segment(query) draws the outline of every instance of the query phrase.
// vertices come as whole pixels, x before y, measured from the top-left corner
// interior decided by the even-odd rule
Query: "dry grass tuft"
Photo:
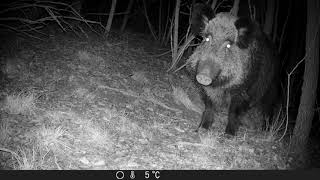
[[[133,72],[133,76],[132,74],[131,78],[138,82],[142,84],[149,84],[149,81],[147,77],[146,79],[145,73],[140,71],[136,72]]]
[[[92,66],[95,66],[100,64],[104,62],[104,59],[102,57],[98,56],[86,51],[78,51],[77,55],[79,60],[80,60],[80,62],[84,64],[90,66],[88,67]]]
[[[141,139],[141,138],[145,139],[151,136],[148,130],[144,129],[137,124],[138,123],[133,122],[124,115],[120,113],[116,112],[112,112],[110,116],[113,117],[108,121],[106,123],[106,128],[110,131],[106,131],[113,137],[109,137],[110,140],[110,138],[115,139],[119,138],[124,140],[124,139],[128,140],[129,139],[134,139],[136,138]]]
[[[22,91],[21,92],[12,94],[7,96],[4,103],[4,109],[7,113],[12,114],[30,115],[34,115],[35,114],[36,106],[36,102],[38,97],[34,92]]]
[[[62,139],[63,137],[68,135],[65,130],[61,127],[51,127],[41,126],[36,133],[36,142],[38,147],[47,151],[52,150],[50,151],[57,152],[64,152],[65,148],[70,149],[70,148],[67,142],[66,142]]]
[[[90,101],[94,100],[94,99],[96,95],[88,90],[88,89],[80,87],[76,89],[75,89],[73,93],[72,94],[77,97],[79,98],[83,98],[85,100]]]
[[[0,143],[1,145],[5,145],[8,141],[10,137],[10,133],[11,129],[10,129],[8,121],[3,120],[0,125]]]
[[[103,147],[109,149],[113,144],[110,133],[109,133],[107,128],[104,128],[100,126],[88,125],[90,126],[86,126],[85,129],[86,138],[87,142],[93,144],[94,146]]]
[[[204,135],[200,135],[200,140],[203,145],[210,147],[216,147],[219,142],[218,143],[218,138],[220,133],[216,131],[210,131]]]
[[[35,170],[42,169],[40,168],[43,163],[43,158],[41,158],[39,152],[37,148],[33,147],[32,149],[22,148],[18,148],[17,152],[15,152],[5,148],[0,148],[0,151],[11,153],[13,159],[14,158],[16,161],[16,163],[13,163],[13,169],[16,170]]]
[[[6,75],[7,77],[12,79],[18,77],[27,72],[24,72],[25,70],[26,65],[24,61],[22,59],[16,58],[6,58],[4,62],[3,66],[1,66],[1,69],[2,73]],[[23,72],[25,73],[20,73]]]
[[[91,54],[90,54],[86,51],[78,51],[77,55],[80,61],[84,61],[85,62],[90,60],[91,58]]]
[[[282,129],[283,126],[286,119],[286,114],[285,116],[281,110],[280,109],[276,117],[273,119],[271,124],[268,124],[267,122],[266,126],[268,130],[266,134],[265,140],[272,142],[279,138],[279,134]]]
[[[118,126],[117,130],[122,134],[132,135],[139,134],[140,136],[140,130],[141,130],[140,126],[135,123],[130,121],[130,120],[125,117],[121,117],[123,116],[119,117],[120,119],[118,123],[119,123],[118,125],[114,124],[116,126]]]

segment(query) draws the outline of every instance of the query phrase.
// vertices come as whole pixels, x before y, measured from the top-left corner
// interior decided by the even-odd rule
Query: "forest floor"
[[[226,138],[221,131],[208,131],[194,132],[199,125],[203,106],[195,88],[183,71],[172,74],[166,73],[170,60],[170,53],[159,55],[169,49],[162,49],[155,45],[152,40],[142,34],[126,33],[121,35],[111,35],[107,39],[93,34],[88,38],[82,38],[60,33],[55,33],[42,41],[34,39],[14,39],[1,48],[2,71],[0,95],[0,169],[55,169],[59,170],[86,169],[128,169],[133,170],[194,169],[287,169],[287,153],[284,145],[267,132],[255,131],[241,127],[237,136]]]

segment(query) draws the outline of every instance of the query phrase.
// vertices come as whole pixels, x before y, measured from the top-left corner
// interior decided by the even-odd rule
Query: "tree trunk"
[[[285,23],[283,24],[280,37],[279,42],[278,52],[282,52],[282,48],[283,42],[285,38],[285,31],[287,27],[287,22],[288,24],[289,17],[291,14],[291,9],[293,6],[293,2],[289,1],[288,3],[289,5],[286,18],[285,21]],[[294,37],[296,37],[295,35]]]
[[[112,4],[109,14],[108,21],[106,27],[105,33],[108,34],[111,28],[113,18],[116,5],[117,1],[118,0],[112,0]]]
[[[160,39],[162,32],[163,34],[161,26],[162,18],[162,1],[160,0],[159,3],[159,8],[158,23],[158,35],[159,39]]]
[[[168,3],[167,11],[167,15],[165,19],[166,19],[166,24],[164,30],[164,34],[161,38],[160,43],[163,44],[167,44],[167,37],[170,32],[171,34],[171,30],[172,29],[168,28],[169,24],[171,25],[170,16],[170,3]]]
[[[278,30],[278,19],[279,11],[280,7],[279,9],[280,4],[279,1],[275,1],[278,3],[274,6],[276,6],[275,11],[274,21],[273,24],[274,24],[273,29],[273,34],[272,39],[275,44],[277,40]]]
[[[292,151],[294,158],[302,160],[304,153],[307,143],[314,115],[314,106],[316,98],[316,92],[318,79],[319,63],[319,20],[320,0],[307,0],[307,19],[306,42],[305,69],[304,72],[304,79],[302,87],[302,91],[298,113],[292,139]]]
[[[211,9],[214,10],[215,10],[217,2],[217,0],[213,0],[213,2],[211,4]],[[194,1],[193,4],[191,5],[194,5]]]
[[[131,10],[133,3],[134,0],[130,0],[126,10],[122,25],[120,29],[120,32],[123,32],[127,23],[129,16],[129,14]]]
[[[194,3],[195,5],[196,0],[192,0],[192,5],[190,10],[189,21],[189,26],[190,28],[191,20],[191,15],[193,11]],[[187,52],[187,56],[191,55],[193,51],[193,48],[192,47],[188,47]],[[212,4],[211,5],[212,10],[214,10],[217,2],[217,0],[213,0]],[[193,40],[189,43],[192,44],[193,44],[194,40]]]
[[[172,53],[173,63],[177,57],[178,47],[179,46],[178,41],[178,35],[179,19],[180,4],[180,0],[178,0],[176,1],[175,14],[174,28],[173,43],[173,51]]]
[[[232,9],[230,11],[231,14],[235,16],[237,16],[239,8],[239,4],[240,0],[234,0],[234,3]]]
[[[149,17],[147,11],[145,0],[142,0],[144,9],[144,12],[146,19],[149,29],[150,30],[152,35],[155,40],[159,40],[158,39],[155,33],[152,25],[149,19]]]
[[[264,26],[264,32],[271,37],[272,29],[273,25],[273,21],[275,6],[275,0],[268,0],[267,3],[267,10],[265,15],[266,15]]]

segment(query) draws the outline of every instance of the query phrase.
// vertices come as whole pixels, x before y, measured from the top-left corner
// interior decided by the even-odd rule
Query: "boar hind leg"
[[[249,109],[249,103],[245,100],[240,97],[234,97],[231,99],[231,103],[229,108],[228,121],[226,128],[225,133],[231,135],[235,135],[241,123],[240,120],[240,116],[244,113]]]

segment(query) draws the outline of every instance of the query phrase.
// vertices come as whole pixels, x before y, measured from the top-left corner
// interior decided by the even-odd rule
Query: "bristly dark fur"
[[[241,49],[248,48],[248,47],[252,40],[252,38],[256,35],[255,32],[257,28],[255,22],[254,23],[251,19],[244,17],[240,18],[234,23],[234,24],[236,28],[237,28],[239,32],[242,31],[239,35],[237,44]]]

